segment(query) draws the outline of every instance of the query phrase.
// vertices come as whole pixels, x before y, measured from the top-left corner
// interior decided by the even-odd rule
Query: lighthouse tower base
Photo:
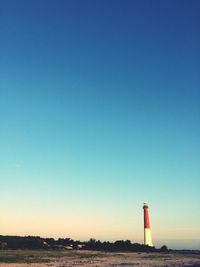
[[[151,232],[150,228],[145,228],[144,231],[144,244],[149,246],[153,246],[151,236]]]

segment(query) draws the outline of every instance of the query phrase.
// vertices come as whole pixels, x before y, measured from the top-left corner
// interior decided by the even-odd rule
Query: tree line
[[[106,241],[102,242],[99,240],[91,239],[88,241],[83,242],[71,239],[72,238],[60,238],[56,239],[52,238],[44,238],[37,236],[6,236],[0,235],[0,249],[46,249],[63,250],[82,249],[87,250],[106,251],[115,252],[119,251],[142,252],[153,252],[160,251],[164,252],[169,250],[166,246],[162,246],[159,250],[154,247],[150,247],[142,244],[137,243],[133,243],[129,240],[123,241],[125,240],[119,240],[114,242],[110,242]]]

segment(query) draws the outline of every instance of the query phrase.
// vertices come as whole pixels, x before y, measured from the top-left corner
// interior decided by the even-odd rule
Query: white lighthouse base
[[[149,246],[153,246],[151,236],[151,232],[150,228],[145,228],[144,231],[144,244]]]

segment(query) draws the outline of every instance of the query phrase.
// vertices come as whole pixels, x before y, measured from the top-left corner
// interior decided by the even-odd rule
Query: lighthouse
[[[145,202],[143,206],[144,214],[144,245],[153,246],[151,236],[150,224],[149,215],[148,208],[148,204]]]

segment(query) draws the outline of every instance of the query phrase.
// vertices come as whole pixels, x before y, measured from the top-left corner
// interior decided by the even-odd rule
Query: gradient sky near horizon
[[[2,0],[0,4],[0,202],[0,234],[17,235],[36,235],[58,237],[70,237],[74,239],[87,240],[92,237],[103,240],[129,239],[135,242],[143,242],[143,212],[142,207],[144,200],[149,203],[153,242],[157,246],[165,244],[173,248],[200,248],[200,213],[199,209],[200,141],[199,107],[200,97],[200,16],[200,1],[179,1],[83,0],[50,1],[38,0],[18,1]]]

